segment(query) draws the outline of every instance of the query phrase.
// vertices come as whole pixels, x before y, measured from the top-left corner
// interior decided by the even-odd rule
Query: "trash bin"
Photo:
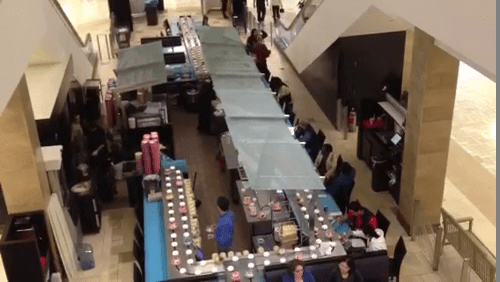
[[[388,185],[389,183],[389,177],[386,172],[387,170],[387,163],[388,163],[386,158],[378,156],[375,156],[371,158],[372,164],[372,187],[373,191],[377,192],[384,191],[388,191],[389,189]]]
[[[71,189],[72,193],[75,195],[75,199],[78,205],[79,211],[79,216],[83,235],[84,234],[91,234],[100,232],[101,222],[101,212],[100,208],[99,203],[95,194],[95,181],[86,181],[74,185]]]
[[[185,105],[186,111],[190,112],[194,112],[198,111],[198,105],[200,94],[198,90],[194,88],[189,88],[191,89],[187,89],[185,95]]]
[[[127,27],[120,27],[116,29],[116,37],[117,43],[120,49],[130,47],[130,29]]]
[[[158,23],[158,7],[157,9],[158,2],[154,1],[150,1],[152,2],[147,3],[145,9],[146,13],[147,25],[150,26],[156,26]]]
[[[95,268],[95,263],[94,259],[92,246],[89,244],[83,243],[78,246],[78,259],[80,263],[82,270],[87,270]]]

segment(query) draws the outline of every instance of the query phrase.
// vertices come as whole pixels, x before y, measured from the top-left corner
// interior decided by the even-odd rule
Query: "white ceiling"
[[[366,12],[345,31],[340,37],[344,37],[370,34],[403,31],[408,29],[407,26],[391,18],[373,6],[370,6]]]

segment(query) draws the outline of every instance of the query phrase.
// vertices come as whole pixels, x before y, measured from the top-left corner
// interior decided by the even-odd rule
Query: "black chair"
[[[136,261],[138,261],[141,269],[142,271],[144,268],[145,261],[144,254],[144,249],[141,248],[139,243],[135,240],[134,239],[133,248],[133,254]]]
[[[393,278],[395,277],[397,282],[401,281],[399,279],[401,267],[402,262],[407,252],[407,250],[402,236],[401,236],[398,241],[396,245],[394,253],[394,257],[390,260],[390,266],[389,277]]]
[[[390,221],[379,211],[381,210],[377,210],[376,217],[378,225],[378,229],[379,227],[384,233],[384,237],[388,236],[387,235],[387,232],[390,225]]]
[[[137,224],[134,230],[134,234],[135,240],[139,243],[139,247],[144,250],[144,237],[143,232],[139,225]]]
[[[387,254],[387,251],[382,251],[369,252],[365,253],[355,254],[350,258],[353,260],[356,270],[362,275],[364,282],[384,282],[388,281],[389,275],[390,265],[390,261]]]
[[[142,202],[142,198],[141,200],[137,202],[135,208],[134,206],[134,211],[138,222],[141,228],[141,230],[144,230],[144,214],[142,206],[139,202],[143,203]]]
[[[282,282],[284,276],[285,276],[289,273],[288,269],[276,269],[278,270],[267,271],[264,273],[264,277],[266,282]]]
[[[326,139],[326,137],[322,130],[319,130],[317,134],[320,142],[320,147],[322,148],[324,143]]]
[[[135,261],[134,260],[133,272],[134,282],[143,282],[144,280],[143,269],[141,269],[139,262]]]

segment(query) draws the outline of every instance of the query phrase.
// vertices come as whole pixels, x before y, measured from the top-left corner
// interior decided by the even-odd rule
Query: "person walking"
[[[257,38],[257,43],[255,44],[254,51],[256,58],[256,65],[259,71],[265,75],[266,82],[267,80],[268,82],[271,74],[267,66],[267,59],[271,53],[271,52],[263,42],[263,38],[259,35]]]
[[[221,0],[222,4],[222,9],[221,7],[223,17],[225,18],[223,19],[228,19],[228,16],[226,15],[228,0]],[[208,18],[207,21],[208,23]]]
[[[219,253],[223,252],[227,252],[231,250],[233,244],[234,236],[235,218],[233,212],[229,210],[229,200],[225,197],[219,197],[217,200],[217,205],[219,209],[220,214],[215,233],[215,237],[217,244],[217,249]]]
[[[262,24],[264,22],[266,11],[266,6],[268,6],[268,0],[254,0],[254,6],[256,6],[257,10],[257,17],[259,24]]]
[[[278,19],[280,19],[280,9],[282,9],[283,5],[281,0],[271,0],[272,11],[273,13],[273,18],[274,22],[277,22]]]

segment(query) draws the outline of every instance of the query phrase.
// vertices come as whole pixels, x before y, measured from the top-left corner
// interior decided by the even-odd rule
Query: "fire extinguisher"
[[[356,128],[356,113],[354,107],[350,109],[349,116],[349,132],[354,132]]]

